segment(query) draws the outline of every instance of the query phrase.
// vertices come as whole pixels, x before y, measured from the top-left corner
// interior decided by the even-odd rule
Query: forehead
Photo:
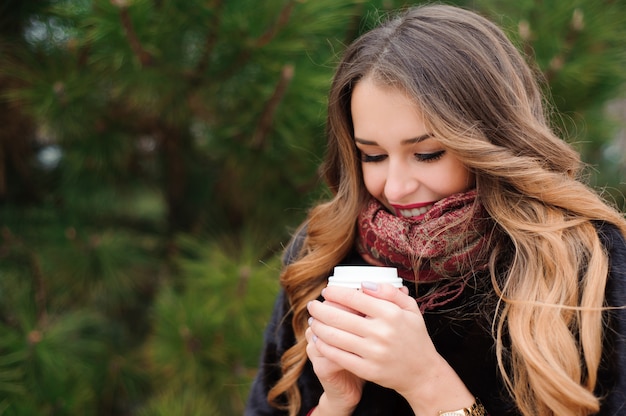
[[[351,99],[351,111],[355,136],[360,138],[373,140],[381,136],[391,136],[404,140],[423,135],[428,131],[419,106],[404,90],[384,85],[365,78],[354,87]]]

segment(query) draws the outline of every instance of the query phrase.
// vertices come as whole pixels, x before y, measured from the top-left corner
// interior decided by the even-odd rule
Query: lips
[[[409,205],[404,206],[396,205],[391,204],[394,209],[397,216],[401,216],[407,218],[416,218],[422,216],[432,208],[434,204],[433,202],[427,202],[425,203],[420,203]]]

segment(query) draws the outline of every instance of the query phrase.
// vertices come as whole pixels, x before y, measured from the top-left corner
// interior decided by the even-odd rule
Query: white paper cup
[[[328,286],[337,286],[360,289],[362,282],[387,283],[391,284],[395,287],[399,288],[403,286],[403,282],[402,278],[398,277],[396,268],[390,267],[364,266],[338,266],[334,268],[333,275],[328,278]]]

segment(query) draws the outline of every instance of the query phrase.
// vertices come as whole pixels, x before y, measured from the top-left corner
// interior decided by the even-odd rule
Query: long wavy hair
[[[306,362],[307,302],[319,295],[331,270],[354,246],[357,216],[368,196],[363,183],[359,155],[354,143],[350,104],[353,87],[364,77],[407,93],[419,107],[434,136],[475,174],[478,199],[506,237],[506,243],[494,247],[490,265],[491,279],[499,301],[492,326],[500,371],[519,410],[525,415],[586,415],[599,411],[599,399],[593,395],[602,351],[604,292],[608,270],[608,258],[592,222],[596,220],[613,223],[626,235],[626,223],[621,215],[580,180],[582,166],[578,153],[551,130],[536,74],[497,25],[472,12],[450,6],[434,5],[412,8],[361,36],[347,49],[337,69],[329,95],[327,127],[328,145],[322,172],[334,198],[313,208],[306,223],[307,232],[298,260],[285,267],[280,280],[289,298],[296,343],[281,357],[282,377],[267,397],[296,416],[302,400],[296,382]],[[503,258],[508,262],[504,276],[497,267]]]

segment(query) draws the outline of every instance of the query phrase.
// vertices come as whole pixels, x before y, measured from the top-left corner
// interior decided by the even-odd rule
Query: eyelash
[[[417,161],[422,162],[433,162],[440,159],[445,154],[445,150],[440,150],[435,152],[429,153],[417,153],[414,155]],[[388,155],[368,155],[361,152],[361,161],[365,163],[375,163],[383,161]]]

